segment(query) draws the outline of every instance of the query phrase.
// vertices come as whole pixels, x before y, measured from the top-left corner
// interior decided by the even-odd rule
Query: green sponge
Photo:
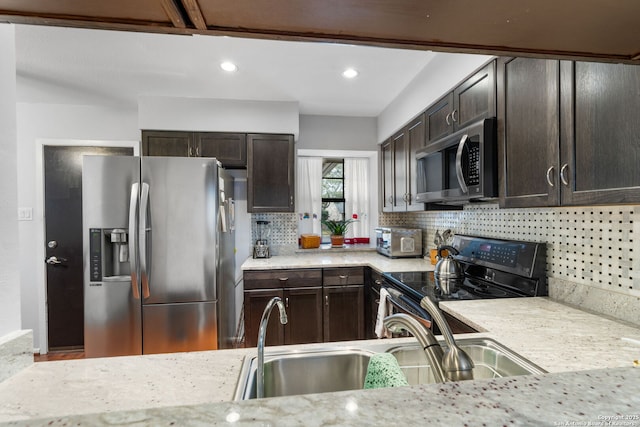
[[[396,359],[392,354],[386,353],[377,353],[370,358],[364,383],[364,389],[391,387],[397,387],[409,385],[404,374],[401,369]]]

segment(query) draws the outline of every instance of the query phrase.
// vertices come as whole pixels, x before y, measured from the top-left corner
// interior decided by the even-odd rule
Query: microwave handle
[[[464,194],[468,193],[468,188],[464,179],[462,167],[462,156],[465,144],[469,136],[465,134],[461,138],[457,148],[455,168],[456,168],[456,175],[462,191]]]

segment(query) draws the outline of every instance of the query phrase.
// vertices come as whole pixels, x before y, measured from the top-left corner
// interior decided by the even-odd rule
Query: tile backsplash
[[[381,214],[379,221],[381,225],[394,225],[420,228],[426,231],[423,237],[426,250],[436,247],[433,242],[435,230],[451,229],[455,233],[516,240],[543,242],[547,243],[547,271],[551,297],[571,304],[640,325],[640,236],[640,210],[640,206],[631,205],[615,206],[508,209],[500,209],[497,204],[471,204],[458,211],[431,211],[425,212]],[[594,295],[590,299],[585,295]]]
[[[463,210],[449,211],[432,211],[401,213],[381,213],[379,219],[379,225],[415,227],[423,229],[425,253],[435,246],[433,242],[435,230],[451,229],[455,233],[516,240],[543,242],[547,243],[547,270],[551,297],[590,310],[640,325],[640,206],[630,205],[617,206],[502,209],[496,204],[468,204]],[[252,221],[262,219],[272,221],[272,253],[279,255],[291,254],[298,247],[297,214],[253,214]]]

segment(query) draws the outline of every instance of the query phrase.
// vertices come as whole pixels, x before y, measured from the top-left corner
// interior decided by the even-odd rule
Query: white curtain
[[[299,234],[314,234],[321,235],[321,223],[322,195],[321,191],[322,181],[322,167],[323,159],[320,157],[298,157],[296,188],[296,204],[299,217]]]
[[[352,223],[347,233],[346,237],[369,237],[369,196],[371,189],[369,181],[369,159],[365,158],[344,158],[344,165],[345,191],[345,218],[357,218],[357,222]]]

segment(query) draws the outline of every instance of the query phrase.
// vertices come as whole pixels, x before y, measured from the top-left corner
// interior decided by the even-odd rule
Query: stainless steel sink
[[[318,350],[269,353],[265,354],[265,397],[271,397],[361,389],[364,383],[370,356],[377,352],[389,352],[395,356],[410,385],[434,383],[434,379],[424,351],[416,344],[395,345],[387,343],[383,340],[356,348],[322,348]],[[484,338],[468,338],[456,340],[459,346],[466,351],[474,362],[474,379],[481,379],[520,375],[546,373],[541,368],[492,339]],[[243,363],[234,397],[236,401],[256,398],[256,385],[257,357],[247,356]]]
[[[269,354],[265,354],[264,375],[264,397],[273,397],[361,389],[363,386],[370,357],[373,352],[359,349],[328,349],[305,352],[292,352]],[[257,357],[247,357],[244,361],[235,394],[234,400],[243,400],[256,398],[256,387]]]
[[[543,369],[494,340],[486,338],[473,338],[469,339],[460,339],[456,340],[457,345],[466,352],[474,362],[473,379],[486,379],[513,376],[546,373]],[[406,345],[387,349],[389,353],[393,354],[411,385],[434,383],[435,380],[424,351],[417,345]],[[445,349],[447,346],[442,344]]]

